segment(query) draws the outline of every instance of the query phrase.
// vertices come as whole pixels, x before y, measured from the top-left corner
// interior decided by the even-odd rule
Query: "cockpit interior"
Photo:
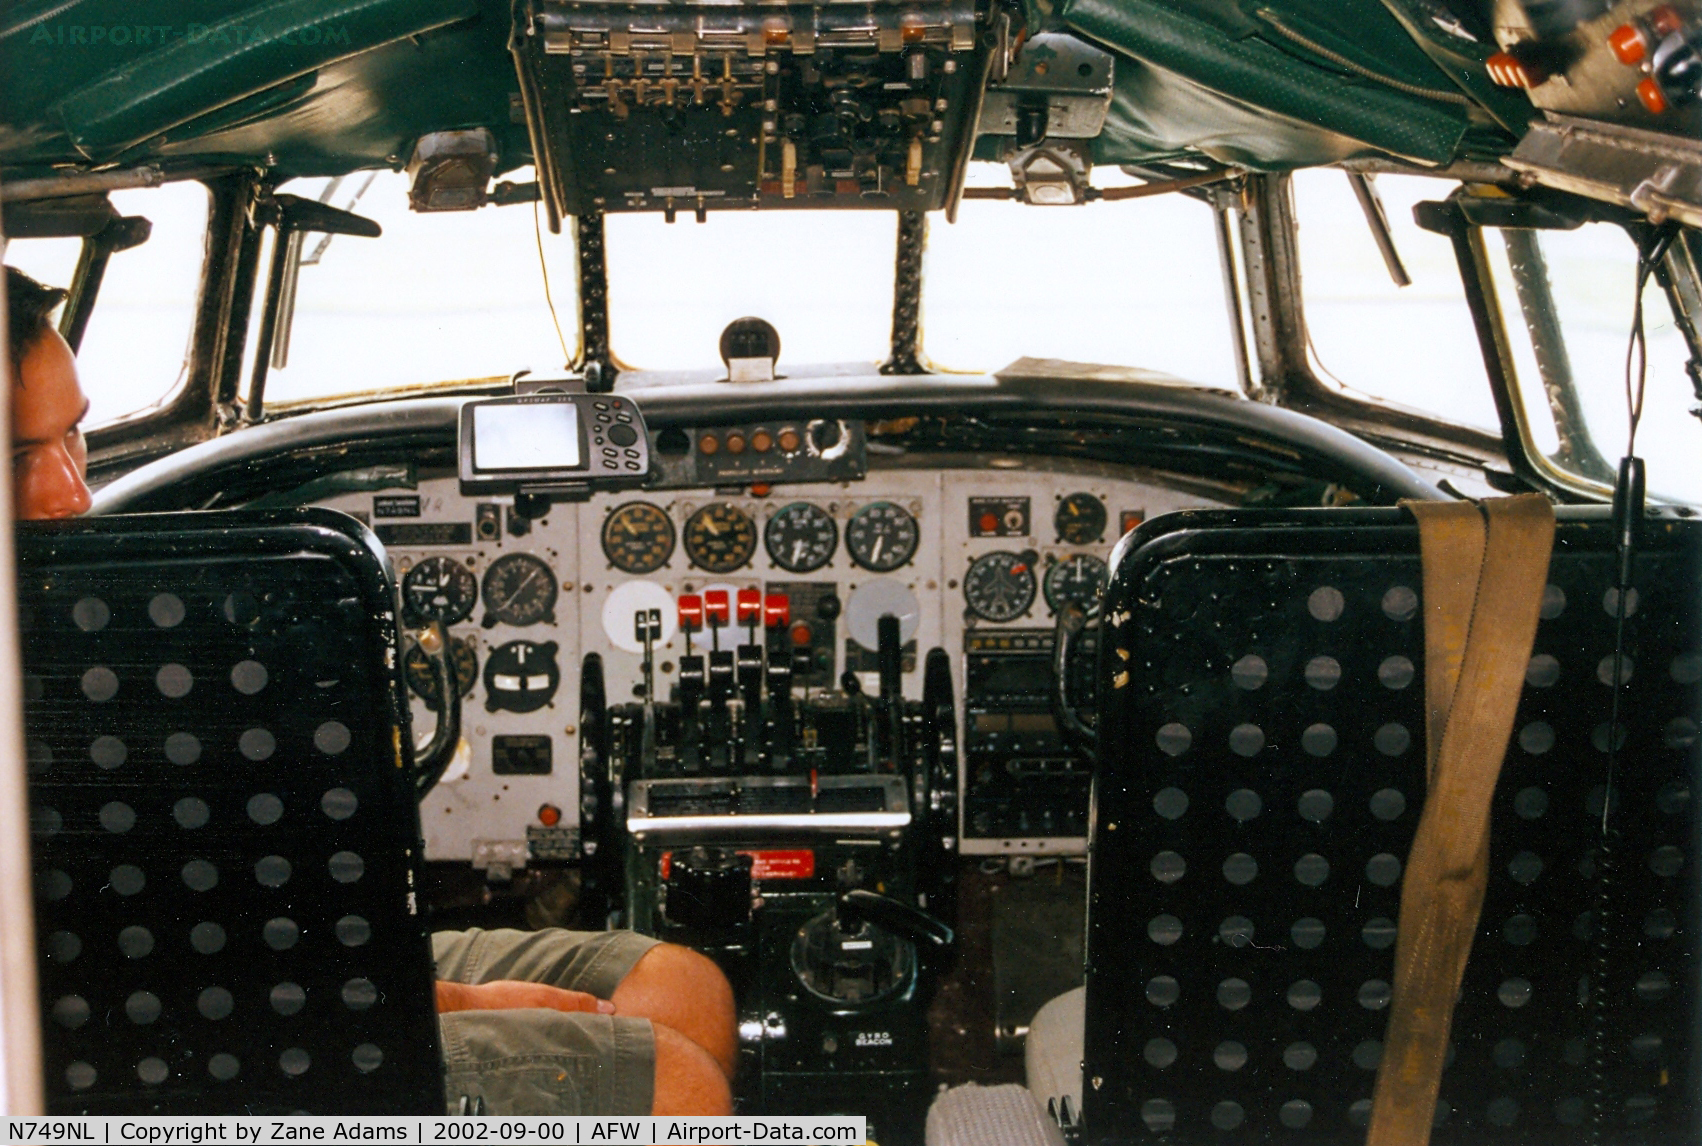
[[[23,668],[0,686],[0,970],[8,1113],[440,1113],[446,1105],[429,936],[464,929],[631,931],[707,955],[733,990],[737,1114],[859,1114],[876,1143],[1686,1143],[1702,1128],[1702,220],[1702,8],[1693,0],[513,0],[249,0],[221,5],[62,0],[0,11],[0,197],[6,266],[65,293],[47,321],[77,359],[89,512],[16,515],[0,650]],[[450,1114],[541,1113],[461,1098]],[[33,399],[14,353],[12,419]]]

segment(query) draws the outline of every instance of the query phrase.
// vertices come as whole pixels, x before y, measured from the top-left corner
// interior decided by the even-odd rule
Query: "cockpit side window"
[[[1445,199],[1458,185],[1452,180],[1410,175],[1377,175],[1373,185],[1383,205],[1395,249],[1411,283],[1397,286],[1345,172],[1323,168],[1297,171],[1293,178],[1305,319],[1313,368],[1317,376],[1351,394],[1409,407],[1442,421],[1499,433],[1500,425],[1452,245],[1446,237],[1424,231],[1414,222],[1414,204]]]
[[[1638,248],[1624,228],[1597,221],[1569,230],[1489,229],[1482,236],[1512,356],[1529,448],[1566,476],[1587,483],[1612,485],[1615,466],[1628,444],[1627,357],[1634,307]],[[1643,327],[1647,354],[1642,415],[1636,437],[1636,452],[1646,460],[1650,496],[1699,504],[1702,498],[1702,421],[1687,412],[1698,404],[1686,366],[1692,354],[1666,293],[1652,275],[1643,291]],[[1631,382],[1635,387],[1638,371],[1633,361]],[[1673,257],[1687,257],[1677,245]]]
[[[91,405],[83,426],[91,430],[151,410],[168,402],[185,380],[208,226],[209,196],[205,186],[191,180],[150,188],[110,192],[110,202],[120,217],[142,217],[152,226],[145,242],[111,254],[77,351],[81,381]],[[18,239],[6,245],[4,260],[45,283],[67,289],[73,284],[84,240],[70,237]]]

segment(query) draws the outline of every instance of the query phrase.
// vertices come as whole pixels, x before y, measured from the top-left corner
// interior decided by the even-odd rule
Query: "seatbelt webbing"
[[[1488,878],[1491,802],[1510,735],[1536,630],[1553,541],[1553,507],[1541,495],[1525,495],[1480,503],[1403,502],[1418,520],[1423,568],[1426,680],[1428,794],[1403,877],[1391,1013],[1375,1089],[1367,1146],[1427,1146],[1455,1004],[1478,922]]]

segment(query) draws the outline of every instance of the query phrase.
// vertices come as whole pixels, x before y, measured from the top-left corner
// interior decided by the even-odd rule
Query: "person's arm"
[[[542,984],[515,980],[502,980],[478,984],[467,984],[438,980],[436,984],[436,1007],[439,1014],[461,1011],[535,1008],[572,1012],[615,1013],[615,1004],[584,992],[568,990]]]

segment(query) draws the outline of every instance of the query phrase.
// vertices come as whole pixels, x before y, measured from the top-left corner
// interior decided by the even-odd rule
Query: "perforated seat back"
[[[1090,875],[1084,1110],[1088,1141],[1363,1143],[1390,999],[1402,871],[1425,800],[1424,641],[1417,529],[1401,510],[1178,514],[1151,523],[1121,545],[1108,597]],[[1652,524],[1634,570],[1636,601],[1625,626],[1624,734],[1608,796],[1608,753],[1615,638],[1612,531],[1603,512],[1563,509],[1534,654],[1493,808],[1490,884],[1455,1016],[1433,1143],[1697,1142],[1698,1138],[1698,747],[1702,702],[1702,524],[1669,515]]]
[[[106,518],[19,528],[18,547],[36,902],[49,1102],[54,1112],[442,1112],[443,1096],[429,938],[413,907],[419,832],[405,710],[395,663],[394,593],[378,545],[354,519],[324,510]]]

